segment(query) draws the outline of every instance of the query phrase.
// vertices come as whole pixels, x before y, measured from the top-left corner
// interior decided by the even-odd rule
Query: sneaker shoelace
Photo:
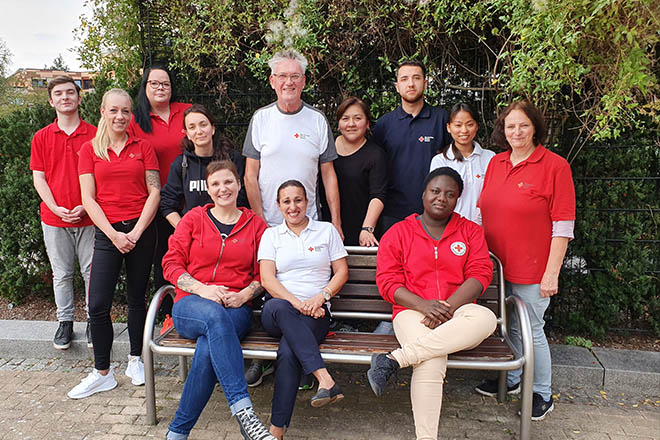
[[[241,424],[248,435],[258,440],[271,438],[271,434],[267,431],[252,409],[253,408],[247,408],[237,414],[241,421]]]

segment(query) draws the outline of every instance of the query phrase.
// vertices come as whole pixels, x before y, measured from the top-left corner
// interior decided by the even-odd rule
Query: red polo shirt
[[[552,221],[575,220],[575,193],[570,166],[565,159],[539,145],[527,159],[514,167],[510,160],[510,151],[497,154],[491,161],[486,172],[483,189],[478,205],[481,209],[484,232],[489,249],[502,260],[505,279],[511,282],[522,284],[540,284],[548,259],[552,234]]]
[[[160,167],[160,173],[161,187],[166,183],[171,164],[176,157],[182,153],[181,144],[181,140],[184,136],[183,127],[184,111],[192,105],[187,103],[171,102],[169,120],[165,121],[155,114],[150,113],[152,125],[152,133],[145,133],[135,121],[134,116],[131,121],[128,131],[129,135],[143,139],[149,142],[154,148]]]
[[[30,163],[31,170],[44,172],[47,183],[58,206],[71,209],[82,204],[80,186],[78,178],[78,157],[81,146],[95,136],[96,128],[82,120],[74,132],[68,135],[57,126],[57,118],[54,122],[36,132],[32,140]],[[92,221],[88,216],[84,216],[80,222],[73,224],[64,221],[50,210],[42,200],[40,205],[41,219],[46,225],[58,227],[80,227],[92,225]]]
[[[99,158],[94,152],[91,142],[86,143],[81,147],[78,168],[79,175],[93,174],[96,187],[96,199],[110,223],[134,219],[140,216],[148,195],[145,177],[145,170],[159,170],[158,162],[153,149],[149,143],[141,139],[130,137],[118,157],[113,150],[108,149],[109,161]]]

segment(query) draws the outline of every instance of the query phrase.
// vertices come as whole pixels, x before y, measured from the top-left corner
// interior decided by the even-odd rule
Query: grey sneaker
[[[278,440],[273,436],[271,435],[256,415],[252,406],[241,410],[236,413],[236,417],[242,435],[245,440]]]
[[[371,367],[368,371],[367,374],[369,382],[373,391],[377,396],[381,396],[384,392],[385,387],[389,378],[397,372],[400,367],[397,361],[388,357],[386,353],[381,353],[372,355],[371,362]]]
[[[53,340],[53,344],[54,348],[62,350],[66,350],[70,347],[73,335],[73,321],[62,321],[60,323]]]
[[[245,379],[249,387],[255,387],[261,384],[264,376],[271,374],[275,371],[275,363],[272,361],[267,361],[256,359],[252,361],[245,373]]]

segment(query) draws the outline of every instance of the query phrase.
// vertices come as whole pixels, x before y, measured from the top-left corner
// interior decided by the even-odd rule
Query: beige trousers
[[[474,348],[494,332],[498,321],[491,310],[482,306],[470,303],[462,306],[455,311],[453,318],[432,330],[421,323],[424,315],[414,310],[405,310],[398,313],[393,322],[395,334],[402,347],[390,353],[402,368],[413,366],[411,385],[411,399],[417,440],[437,439],[439,420],[442,402],[443,384],[447,366],[447,358],[449,354],[463,350]]]

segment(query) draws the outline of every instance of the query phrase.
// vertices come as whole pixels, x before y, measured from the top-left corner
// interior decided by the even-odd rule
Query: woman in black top
[[[203,206],[211,201],[206,188],[206,167],[211,161],[220,160],[231,160],[235,165],[240,176],[244,176],[244,168],[242,159],[231,140],[216,132],[214,119],[210,112],[201,104],[194,104],[189,108],[185,110],[183,120],[183,130],[185,135],[181,142],[183,153],[172,162],[166,185],[162,188],[160,210],[162,214],[174,228],[183,215],[196,206]],[[238,195],[238,207],[247,207],[247,200],[243,190]]]
[[[336,146],[339,157],[333,162],[338,180],[340,194],[342,227],[345,237],[344,244],[351,246],[377,246],[378,242],[375,229],[384,207],[386,188],[386,164],[384,155],[380,147],[366,138],[371,118],[369,107],[358,97],[348,97],[340,104],[337,111],[338,126],[341,134],[336,140]]]

